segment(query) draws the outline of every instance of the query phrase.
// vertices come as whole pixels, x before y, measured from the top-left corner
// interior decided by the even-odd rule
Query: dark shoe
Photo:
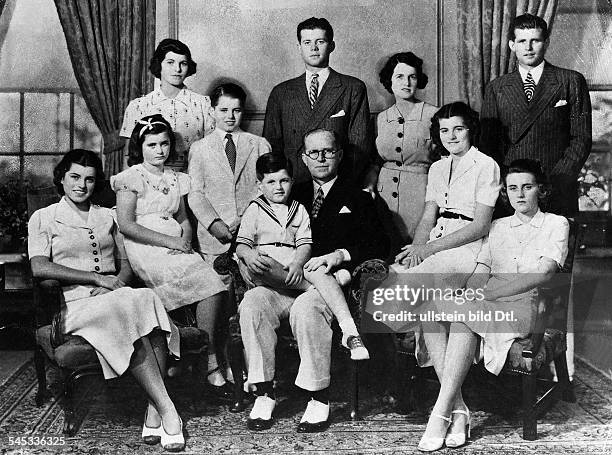
[[[310,433],[321,432],[327,429],[330,423],[329,418],[329,404],[322,403],[314,399],[311,399],[303,416],[300,423],[297,428],[297,433]]]
[[[255,419],[247,418],[247,428],[252,431],[263,431],[271,428],[274,422],[274,418],[266,419],[268,420],[259,418]]]
[[[205,388],[208,395],[212,396],[217,399],[229,402],[233,402],[234,398],[234,385],[228,382],[221,386],[215,386],[209,383],[206,384]]]

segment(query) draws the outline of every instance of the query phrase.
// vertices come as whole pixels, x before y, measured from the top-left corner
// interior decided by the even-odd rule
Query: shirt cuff
[[[351,259],[351,257],[347,249],[338,249],[335,251],[341,252],[343,256],[343,261],[345,262],[349,262]]]

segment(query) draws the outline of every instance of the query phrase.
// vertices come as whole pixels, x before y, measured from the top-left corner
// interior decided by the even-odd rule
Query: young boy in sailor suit
[[[311,269],[307,263],[311,256],[311,246],[312,242],[309,216],[303,205],[294,200],[289,200],[293,179],[292,165],[286,158],[268,152],[257,160],[256,169],[259,188],[262,194],[251,203],[244,213],[237,238],[237,255],[245,264],[252,276],[254,284],[266,286],[275,289],[289,289],[306,290],[312,285],[317,289],[336,318],[343,333],[343,344],[351,349],[351,358],[355,360],[369,359],[369,354],[362,342],[353,342],[360,337],[340,286],[350,281],[350,275],[346,269],[337,270],[333,275],[325,273],[325,268]]]

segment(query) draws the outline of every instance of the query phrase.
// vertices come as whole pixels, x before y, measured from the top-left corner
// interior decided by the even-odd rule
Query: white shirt
[[[309,93],[311,81],[314,74],[318,74],[318,81],[319,83],[317,97],[321,92],[323,87],[330,74],[330,68],[326,67],[316,73],[309,71],[311,70],[306,70],[306,88]]]
[[[526,69],[519,65],[519,72],[521,77],[524,84],[527,77],[527,73],[530,72],[534,81],[536,85],[538,84],[543,72],[545,61],[543,60],[539,65],[534,68],[530,70]]]
[[[226,137],[227,133],[232,135],[232,139],[235,145],[237,142],[237,137],[242,131],[242,130],[238,128],[235,130],[231,132],[227,132],[220,129],[220,128],[216,127],[214,131],[216,135],[217,134],[218,134],[222,141],[225,148],[228,139]]]

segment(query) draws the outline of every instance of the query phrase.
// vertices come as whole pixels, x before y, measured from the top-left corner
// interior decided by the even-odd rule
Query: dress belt
[[[462,219],[468,221],[473,221],[473,218],[471,218],[461,214],[448,211],[444,211],[439,215],[443,218],[452,219]]]
[[[265,246],[272,245],[278,247],[283,247],[296,248],[295,245],[279,242],[273,242],[271,243],[261,243],[254,245],[257,246]]]
[[[392,170],[409,172],[413,173],[422,174],[427,174],[429,170],[429,165],[403,165],[401,161],[385,161],[381,167]]]

